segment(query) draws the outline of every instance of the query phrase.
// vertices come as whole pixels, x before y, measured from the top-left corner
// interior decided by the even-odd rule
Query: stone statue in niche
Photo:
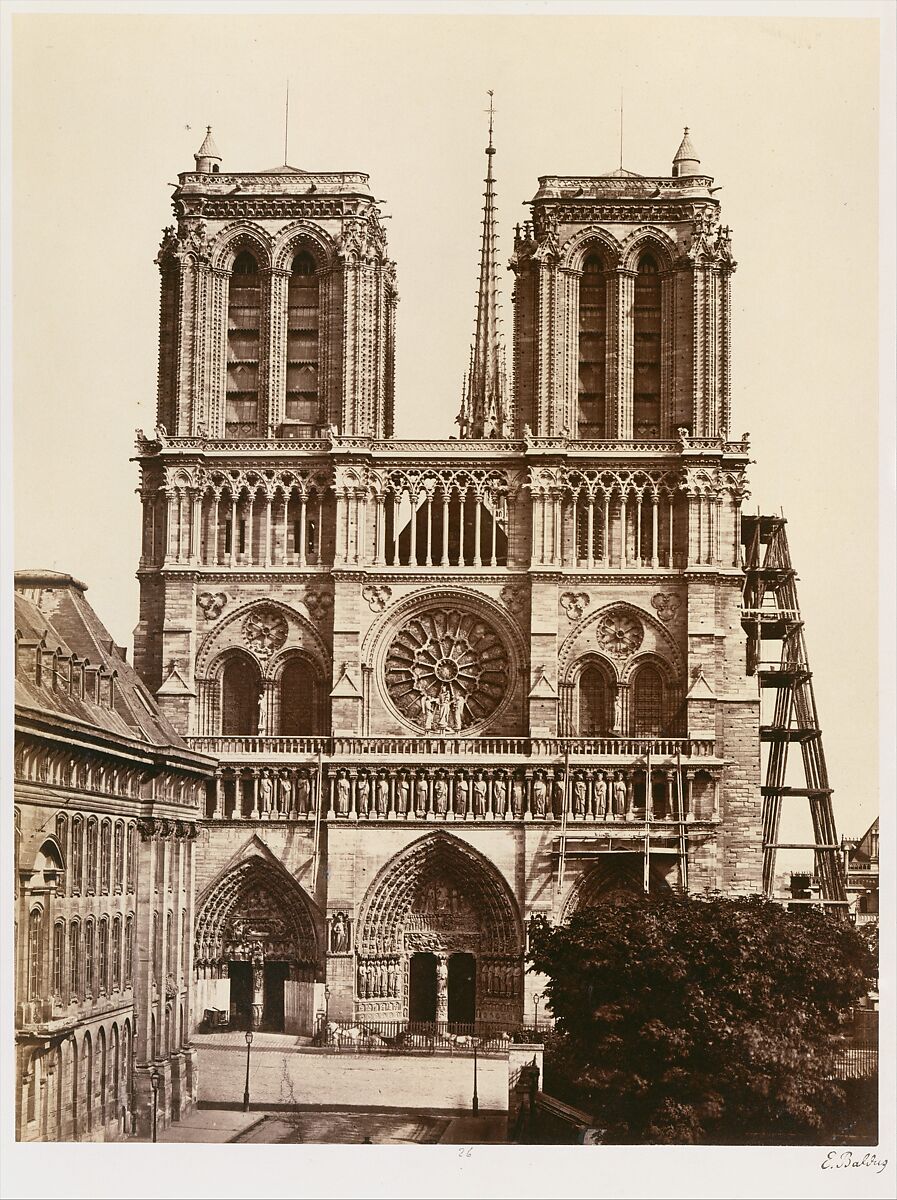
[[[349,948],[349,930],[347,917],[345,913],[339,912],[332,917],[331,928],[331,952],[338,954],[348,953]]]
[[[366,816],[369,810],[370,794],[370,783],[367,775],[361,775],[358,780],[357,787],[357,791],[358,811],[360,816]]]
[[[340,775],[337,782],[336,810],[337,816],[347,816],[349,812],[350,802],[350,784],[348,778],[344,775]]]
[[[279,800],[279,806],[284,815],[288,817],[292,809],[292,783],[288,772],[285,771],[281,773],[279,784],[280,795]]]
[[[612,785],[613,799],[613,814],[615,817],[624,815],[626,808],[626,799],[627,793],[626,784],[621,773],[617,773]]]
[[[434,807],[437,816],[445,816],[447,811],[448,803],[448,786],[445,779],[441,776],[435,781],[434,790]]]
[[[573,806],[575,815],[581,817],[585,814],[586,794],[586,782],[579,776],[574,785],[574,802]]]
[[[512,784],[512,805],[514,817],[519,819],[523,817],[524,813],[524,785],[522,780],[515,778]]]
[[[386,817],[388,813],[389,793],[389,785],[386,776],[382,775],[377,779],[376,790],[376,804],[378,816],[382,817]]]
[[[421,775],[417,779],[415,787],[415,798],[416,796],[415,810],[418,817],[426,816],[428,800],[428,782],[425,776]]]
[[[501,777],[496,777],[493,782],[494,813],[496,817],[500,817],[504,815],[506,804],[506,781]]]
[[[267,716],[264,691],[259,695],[258,706],[258,717],[257,728],[258,736],[266,736],[267,732]]]
[[[406,815],[408,810],[410,793],[410,787],[407,775],[401,775],[398,781],[396,801],[398,814],[402,816]]]
[[[533,813],[535,817],[544,818],[546,811],[547,789],[545,780],[541,774],[537,774],[533,782],[532,793],[532,797]]]
[[[602,772],[597,772],[594,788],[595,792],[595,802],[597,815],[602,817],[606,815],[607,807],[607,784]]]
[[[466,816],[468,810],[469,796],[469,783],[465,773],[460,773],[455,784],[455,804],[456,814],[462,817]]]
[[[555,779],[553,789],[553,797],[552,799],[554,816],[559,820],[564,812],[565,798],[565,776],[562,771]]]
[[[477,772],[473,785],[474,799],[474,815],[478,817],[484,817],[486,812],[487,785],[482,776],[482,772]]]
[[[259,785],[259,789],[260,807],[262,812],[270,812],[272,807],[273,793],[273,783],[267,771],[263,771]]]
[[[297,804],[300,815],[306,814],[309,809],[309,795],[310,787],[308,777],[303,773],[299,777],[297,783]]]

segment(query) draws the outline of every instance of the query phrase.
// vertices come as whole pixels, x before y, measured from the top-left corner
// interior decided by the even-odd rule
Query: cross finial
[[[493,98],[494,92],[490,89],[487,94],[490,96],[490,106],[488,110],[489,118],[489,148],[492,149],[493,137],[493,125],[494,111]]]

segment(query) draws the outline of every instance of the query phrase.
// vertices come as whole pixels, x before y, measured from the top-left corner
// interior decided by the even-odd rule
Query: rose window
[[[644,635],[642,624],[634,617],[622,611],[606,615],[598,624],[596,633],[598,644],[608,653],[616,657],[623,657],[635,651],[641,645]]]
[[[481,722],[493,714],[506,695],[508,683],[508,655],[500,636],[490,624],[475,614],[450,609],[434,609],[412,618],[394,636],[387,652],[385,666],[386,688],[393,703],[406,719],[428,730],[439,732],[458,731]]]
[[[284,645],[288,635],[288,624],[282,613],[273,608],[255,609],[248,615],[243,624],[243,632],[247,644],[261,656],[267,656]]]

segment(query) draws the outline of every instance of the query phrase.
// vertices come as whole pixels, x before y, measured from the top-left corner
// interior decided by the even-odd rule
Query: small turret
[[[197,173],[216,173],[220,172],[221,157],[212,137],[211,126],[207,126],[207,132],[203,143],[198,152],[194,154]]]
[[[672,164],[672,174],[673,178],[697,175],[701,173],[700,169],[701,163],[692,145],[689,135],[689,128],[685,127],[681,143]]]

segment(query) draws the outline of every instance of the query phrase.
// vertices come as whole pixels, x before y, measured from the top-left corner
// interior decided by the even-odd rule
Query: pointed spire
[[[194,156],[197,173],[210,173],[217,172],[220,168],[221,156],[213,140],[211,126],[207,126],[206,135],[202,145],[199,150]]]
[[[683,138],[673,161],[672,173],[673,177],[696,175],[700,173],[700,161],[694,149],[689,136],[689,128],[685,126]]]
[[[503,341],[499,329],[499,297],[497,277],[497,240],[493,161],[496,152],[493,143],[494,108],[490,89],[489,140],[486,150],[487,162],[485,201],[483,213],[476,326],[468,374],[458,421],[462,438],[505,437],[510,434],[510,416]]]

